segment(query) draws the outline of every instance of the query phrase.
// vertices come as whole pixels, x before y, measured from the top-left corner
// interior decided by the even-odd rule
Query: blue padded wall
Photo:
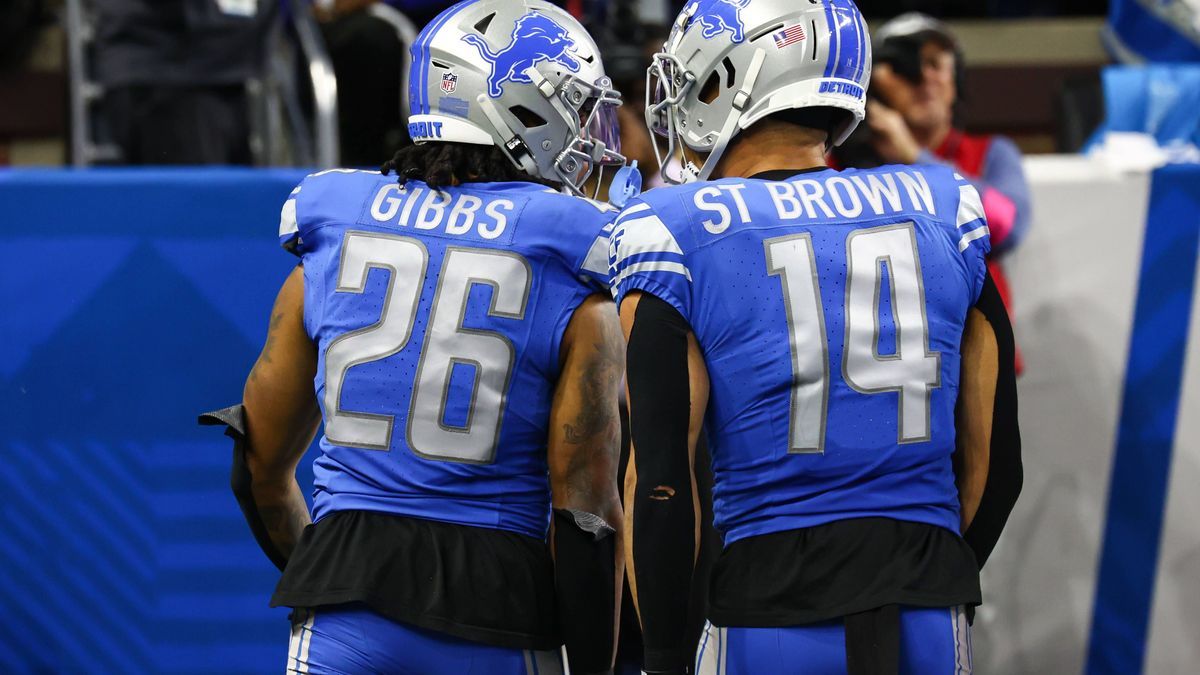
[[[289,170],[171,170],[29,171],[0,173],[0,416],[4,431],[0,475],[0,672],[192,673],[279,672],[284,666],[288,636],[287,612],[266,607],[278,573],[256,547],[228,488],[229,444],[219,430],[196,426],[197,413],[240,401],[242,383],[262,343],[273,298],[296,259],[280,249],[276,235],[280,206],[304,173]],[[310,462],[305,461],[301,481],[311,486]]]

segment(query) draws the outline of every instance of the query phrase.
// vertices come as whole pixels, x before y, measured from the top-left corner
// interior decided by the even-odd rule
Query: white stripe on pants
[[[727,628],[717,627],[706,621],[697,655],[695,675],[725,675],[725,656],[727,640]]]
[[[295,614],[293,621],[289,646],[289,654],[286,673],[304,674],[309,672],[308,660],[309,656],[309,648],[311,644],[312,629],[315,619],[315,612],[299,608],[294,610]]]

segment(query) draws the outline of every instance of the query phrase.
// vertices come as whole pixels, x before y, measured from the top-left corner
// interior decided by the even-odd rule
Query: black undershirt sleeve
[[[695,558],[695,517],[688,443],[690,400],[687,355],[688,324],[674,308],[655,296],[643,294],[638,304],[627,350],[627,372],[630,400],[631,435],[635,453],[637,488],[634,496],[632,552],[644,641],[644,670],[648,673],[682,673],[691,659],[687,642],[688,605]]]
[[[985,278],[983,290],[975,306],[992,326],[997,340],[999,371],[996,386],[988,475],[980,505],[970,526],[964,534],[964,538],[975,554],[978,564],[981,570],[995,546],[1020,493],[1023,481],[1020,434],[1017,416],[1017,398],[1015,364],[1015,345],[1010,321],[1002,298],[989,273]]]

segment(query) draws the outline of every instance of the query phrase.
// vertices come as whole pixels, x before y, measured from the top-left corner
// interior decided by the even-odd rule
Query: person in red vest
[[[1023,172],[1020,151],[1012,141],[1004,136],[968,134],[955,125],[955,115],[963,87],[963,63],[961,46],[945,24],[926,15],[910,12],[888,22],[877,31],[874,42],[875,60],[866,120],[869,131],[866,141],[882,163],[924,164],[939,163],[952,166],[974,184],[982,199],[993,245],[989,268],[1011,313],[1012,304],[1009,287],[998,262],[1024,238],[1030,223],[1030,191]]]

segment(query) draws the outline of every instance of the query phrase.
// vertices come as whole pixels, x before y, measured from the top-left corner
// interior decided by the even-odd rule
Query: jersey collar
[[[830,167],[824,166],[817,166],[804,169],[787,169],[771,170],[758,173],[750,177],[752,179],[757,179],[773,181],[782,181],[797,175],[830,170]]]

